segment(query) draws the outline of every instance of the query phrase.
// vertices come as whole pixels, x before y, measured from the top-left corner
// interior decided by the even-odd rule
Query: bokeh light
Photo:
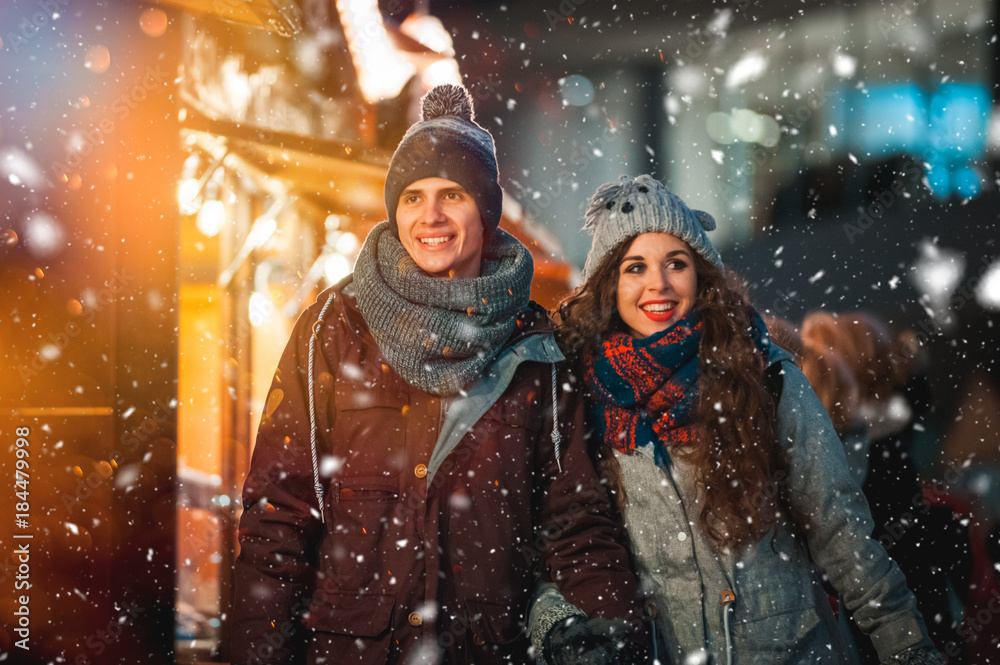
[[[87,51],[84,60],[84,64],[86,68],[96,73],[103,73],[110,67],[110,53],[106,45],[96,45]]]
[[[29,215],[25,221],[25,237],[26,245],[35,256],[47,256],[53,254],[63,246],[64,232],[59,222],[49,214],[41,211],[37,211]]]
[[[994,261],[986,270],[976,291],[976,299],[980,305],[987,309],[994,310],[1000,310],[1000,261]]]
[[[182,213],[186,215],[195,214],[198,210],[197,198],[199,191],[199,184],[198,180],[191,178],[180,180],[177,192],[179,206]]]
[[[159,37],[164,34],[168,26],[168,19],[166,14],[163,10],[156,8],[148,8],[140,15],[140,27],[143,33],[151,37]]]
[[[217,235],[225,222],[226,215],[225,206],[221,201],[213,200],[206,202],[198,212],[196,220],[196,226],[201,233],[209,237],[213,237]]]
[[[593,101],[594,93],[594,88],[591,82],[585,77],[578,75],[571,75],[559,80],[560,90],[565,104],[576,106],[584,106]]]

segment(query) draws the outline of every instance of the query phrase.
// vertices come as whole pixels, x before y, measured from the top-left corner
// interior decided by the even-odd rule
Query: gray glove
[[[929,647],[913,647],[897,654],[881,663],[881,665],[946,665],[945,659],[935,648]]]
[[[586,618],[577,616],[564,619],[552,627],[544,638],[544,651],[550,665],[640,665],[646,661],[643,645],[635,641],[633,634],[634,628],[628,621],[621,619]]]

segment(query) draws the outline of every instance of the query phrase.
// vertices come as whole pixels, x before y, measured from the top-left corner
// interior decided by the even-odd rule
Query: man
[[[501,193],[492,136],[474,121],[470,96],[462,86],[438,86],[423,99],[423,120],[408,130],[392,159],[384,190],[388,220],[375,227],[362,246],[353,277],[323,293],[298,321],[274,377],[245,489],[233,608],[232,663],[489,663],[529,663],[533,660],[523,628],[537,570],[557,581],[564,594],[591,617],[577,633],[561,624],[552,651],[570,656],[609,641],[605,635],[638,618],[634,581],[605,492],[585,450],[581,405],[566,376],[557,377],[556,362],[562,359],[544,311],[528,299],[533,267],[528,249],[500,229]],[[596,652],[595,662],[611,662],[609,655]]]

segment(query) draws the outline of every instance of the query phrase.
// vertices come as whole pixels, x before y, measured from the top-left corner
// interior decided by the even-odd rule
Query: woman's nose
[[[665,270],[652,270],[648,272],[649,278],[646,288],[652,291],[661,292],[667,290],[669,287],[669,282]]]

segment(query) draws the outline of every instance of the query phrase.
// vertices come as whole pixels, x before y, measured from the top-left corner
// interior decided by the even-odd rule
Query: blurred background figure
[[[926,376],[930,361],[911,331],[905,331],[893,338],[884,323],[870,314],[859,312],[837,316],[820,310],[807,315],[802,324],[803,359],[801,367],[822,401],[843,440],[848,458],[872,510],[876,537],[903,570],[936,643],[944,652],[948,644],[956,645],[948,654],[951,663],[967,663],[957,631],[962,615],[960,607],[953,610],[949,595],[949,584],[962,603],[966,602],[973,562],[967,527],[944,502],[927,503],[913,458],[914,432],[922,428],[921,419],[934,409]],[[851,627],[865,663],[878,663],[877,655],[852,621]]]
[[[859,485],[863,485],[868,475],[870,441],[860,409],[859,387],[850,366],[841,353],[837,351],[836,323],[832,316],[824,312],[815,312],[808,315],[802,325],[802,351],[801,368],[828,413],[835,428],[843,443],[850,467]]]

